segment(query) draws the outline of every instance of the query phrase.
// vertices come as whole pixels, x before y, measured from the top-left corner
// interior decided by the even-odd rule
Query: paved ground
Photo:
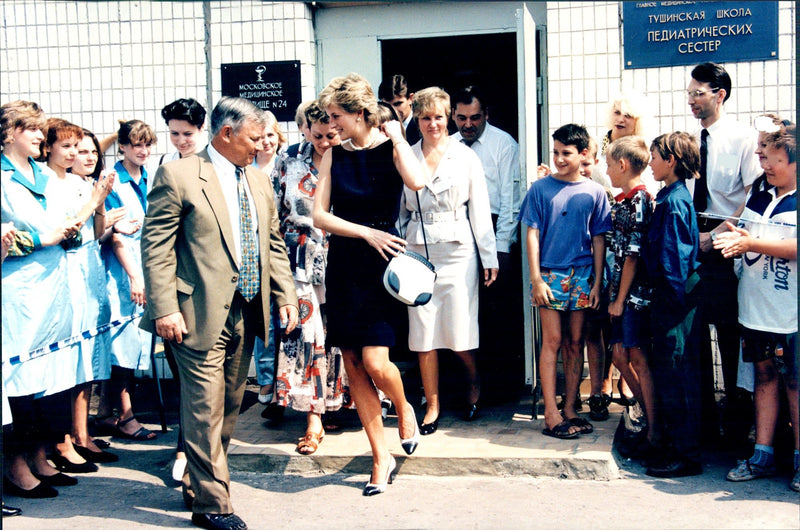
[[[703,476],[677,480],[658,480],[647,477],[638,463],[613,458],[609,440],[620,410],[607,422],[597,423],[596,434],[573,442],[561,442],[542,437],[540,422],[531,422],[529,401],[493,408],[474,424],[465,424],[451,416],[444,417],[440,431],[425,438],[413,457],[398,459],[399,473],[385,494],[370,498],[360,496],[368,471],[367,440],[357,427],[357,420],[344,418],[342,432],[328,434],[314,458],[302,457],[294,453],[294,444],[303,427],[303,415],[289,414],[280,429],[266,429],[253,393],[248,393],[244,411],[231,448],[232,494],[236,510],[253,529],[281,527],[298,528],[610,528],[800,528],[800,496],[787,488],[789,475],[741,484],[726,482],[723,475],[732,464],[733,455],[709,454]],[[141,443],[112,439],[113,448],[121,457],[118,463],[102,466],[100,472],[81,476],[79,486],[61,489],[56,499],[32,500],[7,497],[8,504],[24,508],[24,515],[3,520],[3,527],[11,530],[183,528],[192,527],[179,490],[170,477],[175,436],[173,415],[169,415],[170,430],[153,442]],[[396,420],[389,418],[387,432],[394,455],[402,455],[396,432]],[[150,428],[157,428],[157,415],[139,413]],[[563,480],[560,476],[584,478]]]

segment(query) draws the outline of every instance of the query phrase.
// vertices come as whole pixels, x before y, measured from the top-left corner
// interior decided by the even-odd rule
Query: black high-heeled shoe
[[[50,459],[58,470],[67,473],[90,473],[98,471],[98,466],[91,462],[87,461],[83,463],[77,464],[70,461],[66,458],[56,453],[50,455]]]
[[[363,491],[363,496],[373,496],[385,492],[387,488],[387,485],[392,483],[392,474],[396,467],[396,462],[393,456],[390,454],[390,460],[385,477],[385,480],[381,483],[367,483]]]
[[[419,426],[419,431],[421,435],[429,435],[434,433],[438,428],[439,420],[438,416],[433,422],[429,423],[421,423]]]

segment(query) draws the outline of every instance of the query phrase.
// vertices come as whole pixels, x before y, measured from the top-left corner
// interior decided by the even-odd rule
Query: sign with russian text
[[[720,63],[778,59],[778,1],[706,2],[678,1],[622,1],[623,12],[624,64],[626,69],[697,64],[708,61]]]
[[[223,96],[238,97],[250,100],[260,108],[271,111],[278,121],[293,121],[296,109],[301,101],[300,61],[278,61],[276,62],[264,62],[225,64],[221,64],[221,91]]]

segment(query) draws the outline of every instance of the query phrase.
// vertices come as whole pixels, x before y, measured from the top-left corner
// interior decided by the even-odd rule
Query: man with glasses
[[[688,103],[694,117],[700,121],[701,129],[696,132],[700,144],[701,158],[701,177],[689,183],[698,217],[700,236],[700,274],[703,280],[704,290],[699,309],[702,323],[715,325],[725,387],[726,401],[722,424],[725,435],[723,439],[735,448],[744,448],[753,420],[752,400],[736,387],[739,345],[737,290],[738,280],[733,269],[733,260],[724,258],[712,247],[717,232],[725,231],[721,218],[738,215],[751,185],[761,173],[756,152],[757,134],[754,129],[739,122],[724,112],[723,106],[731,94],[731,78],[722,66],[710,62],[697,65],[692,71],[687,91]],[[710,330],[703,326],[702,377],[704,438],[719,441],[720,437],[714,394],[712,354]]]

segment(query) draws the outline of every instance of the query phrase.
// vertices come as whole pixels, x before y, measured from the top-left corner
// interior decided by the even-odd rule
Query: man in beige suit
[[[241,98],[222,98],[210,116],[212,140],[209,146],[197,155],[162,165],[155,176],[142,232],[142,257],[148,302],[142,326],[156,333],[172,345],[181,378],[181,424],[186,442],[187,470],[183,480],[185,502],[191,502],[193,524],[204,528],[245,529],[247,525],[234,513],[230,499],[226,451],[241,405],[255,335],[263,336],[267,331],[270,295],[274,296],[288,334],[297,325],[298,311],[296,294],[267,176],[251,165],[264,130],[264,113],[257,106]]]

